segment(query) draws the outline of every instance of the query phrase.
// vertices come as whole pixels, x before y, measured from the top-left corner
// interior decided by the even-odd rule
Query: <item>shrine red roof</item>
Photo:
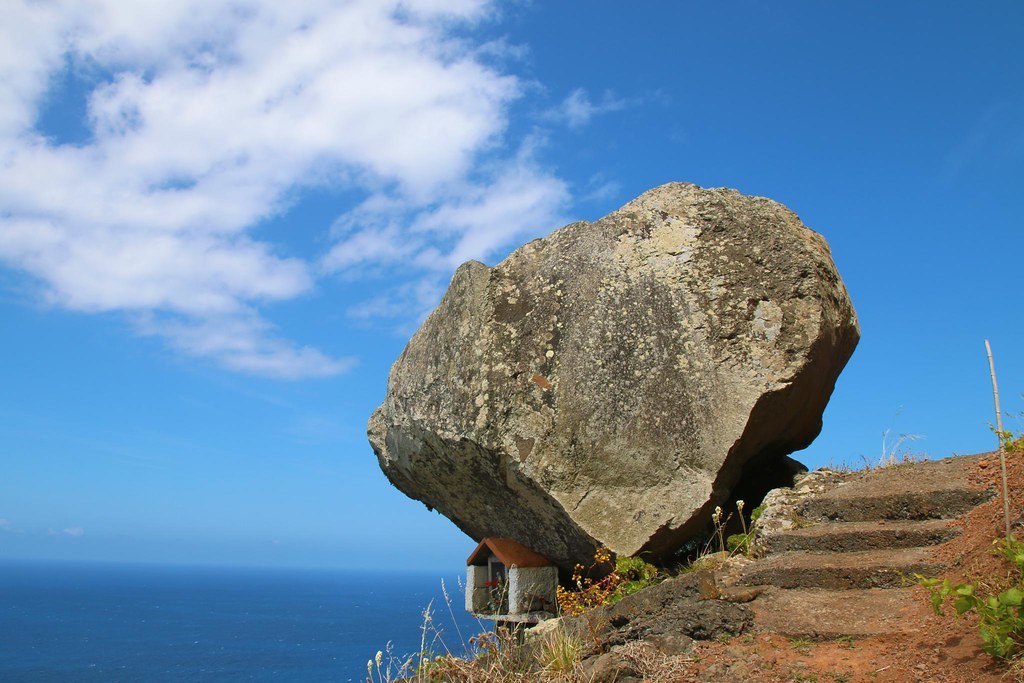
[[[488,559],[491,554],[495,555],[499,561],[507,567],[519,567],[526,568],[550,566],[554,564],[541,555],[510,538],[484,538],[467,559],[467,566],[472,565],[483,566],[487,564]]]

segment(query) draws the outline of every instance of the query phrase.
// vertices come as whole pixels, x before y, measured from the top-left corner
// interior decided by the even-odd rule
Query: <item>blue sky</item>
[[[983,339],[993,343],[1005,412],[1024,412],[1020,267],[1024,246],[1024,44],[1024,6],[1013,0],[986,2],[489,3],[481,0],[234,1],[78,2],[14,2],[0,32],[0,354],[0,557],[338,567],[371,567],[401,546],[423,566],[451,569],[463,561],[472,544],[446,520],[393,490],[380,472],[365,438],[365,420],[383,396],[388,368],[461,261],[472,257],[494,264],[516,246],[575,219],[596,219],[649,188],[676,179],[780,200],[827,238],[860,317],[863,339],[832,397],[820,438],[798,457],[811,466],[878,461],[883,433],[923,435],[906,446],[934,457],[991,450],[993,411]]]

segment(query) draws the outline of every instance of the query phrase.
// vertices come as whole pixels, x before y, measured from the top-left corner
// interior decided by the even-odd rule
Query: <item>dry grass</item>
[[[499,628],[470,639],[469,644],[473,656],[467,659],[455,656],[445,645],[428,606],[421,629],[421,649],[419,653],[405,658],[396,657],[389,646],[368,662],[366,683],[587,683],[580,669],[585,647],[580,638],[560,628],[553,629],[533,642],[524,644],[521,632],[513,629]]]
[[[581,639],[562,628],[556,628],[542,635],[538,648],[537,659],[543,673],[550,675],[562,677],[570,676],[579,670],[584,652],[584,646]]]
[[[1012,660],[1006,672],[1005,678],[1013,683],[1024,683],[1024,654]]]
[[[671,656],[663,654],[655,648],[641,641],[632,641],[618,648],[617,652],[627,659],[633,667],[643,678],[645,682],[654,683],[668,683],[686,680],[689,672],[688,665],[695,660],[691,657],[676,655]]]
[[[462,659],[448,655],[431,660],[417,670],[414,680],[420,683],[586,683],[581,671],[583,645],[579,639],[558,628],[543,636],[535,647],[524,645],[515,632],[500,629],[480,637],[478,655],[472,659]]]

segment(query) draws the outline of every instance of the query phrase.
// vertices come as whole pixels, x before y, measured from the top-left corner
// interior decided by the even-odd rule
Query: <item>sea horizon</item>
[[[425,609],[433,610],[426,637],[432,651],[464,654],[470,637],[487,627],[463,611],[459,574],[425,569],[292,568],[222,565],[14,559],[0,559],[0,628],[8,636],[0,640],[0,679],[7,681],[184,681],[188,680],[365,681],[367,663],[380,650],[395,666],[420,650]]]

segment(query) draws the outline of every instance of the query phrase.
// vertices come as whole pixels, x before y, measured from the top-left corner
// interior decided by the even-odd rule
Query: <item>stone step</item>
[[[944,543],[959,535],[963,530],[945,520],[915,521],[834,522],[777,532],[764,538],[762,548],[771,553],[805,550],[812,551],[847,552],[865,550],[919,547]]]
[[[831,590],[817,588],[788,590],[769,589],[752,605],[755,625],[758,629],[796,639],[825,640],[872,637],[907,633],[925,621],[931,612],[926,597],[914,588]]]
[[[739,583],[747,585],[769,585],[789,589],[803,588],[854,589],[901,587],[914,580],[913,575],[935,576],[944,569],[943,565],[929,561],[929,551],[923,547],[891,550],[872,550],[836,553],[826,552],[796,551],[774,554],[752,563],[740,572]]]
[[[902,493],[887,495],[848,496],[833,495],[842,492],[843,488],[806,501],[799,509],[801,516],[809,520],[823,519],[836,521],[857,522],[880,520],[911,520],[944,519],[958,516],[967,512],[992,497],[990,492],[970,489],[947,489]]]
[[[909,520],[944,519],[956,517],[991,498],[995,492],[980,487],[971,481],[979,456],[970,456],[915,464],[911,466],[896,466],[873,471],[826,492],[812,496],[799,506],[798,513],[808,520],[825,520],[855,522],[885,520]]]

